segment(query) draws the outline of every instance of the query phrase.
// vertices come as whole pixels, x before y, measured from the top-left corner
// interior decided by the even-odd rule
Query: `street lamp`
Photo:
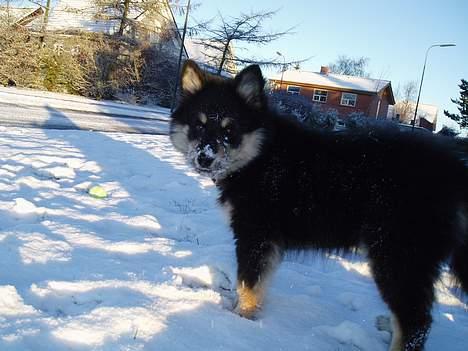
[[[281,54],[278,50],[276,53],[277,55],[282,57],[283,59],[283,63],[281,76],[280,85],[280,92],[282,89],[283,77],[285,69],[286,64],[285,63],[285,56]]]
[[[453,47],[457,45],[455,44],[450,43],[446,44],[434,44],[428,47],[426,51],[424,64],[422,74],[416,105],[413,119],[412,124],[412,131],[414,131],[416,122],[418,108],[421,92],[424,77],[428,54],[431,48],[436,47],[442,47],[440,48],[449,47]]]

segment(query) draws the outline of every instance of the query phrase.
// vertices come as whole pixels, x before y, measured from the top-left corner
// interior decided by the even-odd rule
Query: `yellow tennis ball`
[[[104,188],[101,188],[103,187],[97,185],[92,187],[88,190],[88,194],[93,197],[97,198],[102,199],[106,198],[108,195]]]

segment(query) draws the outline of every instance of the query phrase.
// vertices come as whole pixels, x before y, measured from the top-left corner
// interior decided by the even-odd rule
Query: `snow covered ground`
[[[169,110],[158,106],[144,107],[109,101],[98,101],[78,96],[25,89],[0,87],[0,125],[9,126],[20,126],[56,129],[74,129],[134,133],[167,134],[168,130]]]
[[[364,259],[331,257],[327,260],[310,255],[288,257],[273,279],[263,310],[254,322],[231,313],[236,267],[232,237],[223,213],[215,205],[216,191],[210,181],[193,173],[171,146],[167,136],[12,128],[0,128],[0,351],[125,350],[253,350],[384,351],[388,347],[389,333],[375,330],[374,323],[376,316],[388,313],[380,299]],[[437,287],[439,301],[434,308],[434,325],[426,350],[466,350],[468,330],[468,313],[464,304],[449,292],[446,276]],[[100,185],[108,192],[108,198],[94,199],[86,192],[92,185]]]

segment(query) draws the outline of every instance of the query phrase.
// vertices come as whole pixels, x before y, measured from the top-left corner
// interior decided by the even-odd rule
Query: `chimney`
[[[327,66],[321,66],[320,74],[324,75],[328,75],[330,72],[330,68]]]

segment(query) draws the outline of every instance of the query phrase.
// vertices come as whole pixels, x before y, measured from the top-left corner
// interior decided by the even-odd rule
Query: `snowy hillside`
[[[222,211],[216,207],[216,190],[208,179],[202,178],[190,171],[165,136],[10,128],[0,128],[0,351],[53,350],[159,351],[196,350],[253,350],[384,351],[388,347],[389,333],[375,330],[374,323],[376,316],[388,313],[385,305],[381,302],[364,260],[333,257],[327,260],[308,255],[287,258],[275,276],[258,320],[246,320],[232,313],[236,267],[233,241]],[[437,287],[439,303],[434,308],[434,325],[426,350],[466,350],[468,330],[468,312],[462,303],[448,291],[445,278]],[[107,199],[98,199],[90,196],[87,191],[92,185],[101,185],[108,193]]]

